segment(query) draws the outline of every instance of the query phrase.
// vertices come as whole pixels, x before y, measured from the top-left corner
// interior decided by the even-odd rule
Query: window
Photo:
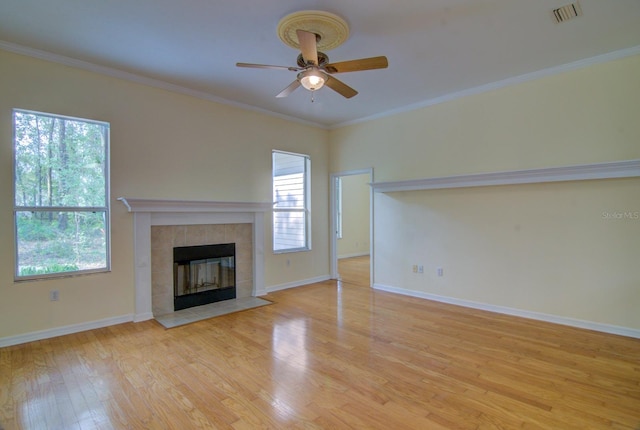
[[[15,276],[17,280],[61,276],[80,273],[106,271],[110,269],[108,171],[109,125],[105,123],[17,109],[13,111],[14,151],[14,210],[16,257]]]
[[[277,151],[273,151],[273,197],[274,201],[273,220],[273,246],[274,252],[290,252],[310,249],[310,241],[309,237],[310,225],[310,160],[308,156]]]

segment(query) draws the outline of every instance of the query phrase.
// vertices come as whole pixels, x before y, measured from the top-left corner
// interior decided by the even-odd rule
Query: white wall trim
[[[273,292],[298,287],[315,283],[323,282],[331,279],[331,275],[324,275],[316,277],[300,280],[278,285],[267,287],[267,292]]]
[[[534,80],[545,77],[640,54],[640,45],[557,66],[525,74],[447,94],[420,102],[366,117],[327,126],[322,124],[278,113],[242,103],[236,102],[201,91],[195,90],[174,84],[124,71],[24,46],[0,40],[0,49],[10,52],[64,65],[161,89],[247,110],[314,127],[331,130],[347,126],[370,121],[403,113],[477,94],[486,92]]]
[[[640,339],[640,330],[631,328],[565,317],[501,306],[442,296],[424,292],[399,288],[380,284],[374,284],[374,289],[419,298],[460,306],[503,314],[530,319],[553,323],[568,326],[590,330]]]
[[[336,218],[337,213],[336,200],[336,178],[346,176],[368,174],[372,184],[374,181],[374,169],[371,167],[369,168],[338,172],[330,174],[330,200],[329,204],[330,214],[330,267],[331,279],[337,279],[339,275],[337,265],[338,255],[337,255]],[[370,224],[369,241],[370,269],[370,282],[373,286],[374,278],[374,266],[375,262],[374,253],[374,202],[373,189],[370,189],[369,220]]]
[[[264,212],[272,210],[273,206],[273,202],[238,202],[216,201],[197,201],[140,199],[120,197],[116,199],[123,203],[129,212]]]
[[[568,166],[485,173],[440,177],[435,177],[419,179],[372,183],[371,186],[375,192],[385,193],[390,192],[424,190],[469,187],[521,184],[567,181],[640,177],[640,159]]]
[[[139,322],[146,321],[152,319],[154,319],[154,316],[152,312],[146,312],[148,313],[144,313],[134,314],[133,321],[134,322]]]
[[[371,174],[372,172],[372,168],[367,168],[363,169],[360,169],[344,171],[333,173],[334,176],[351,176],[356,175]]]
[[[0,347],[4,347],[26,343],[81,332],[129,322],[134,320],[133,314],[109,318],[77,324],[59,327],[2,338],[0,338]]]
[[[322,124],[279,113],[249,105],[229,100],[206,92],[192,89],[160,80],[113,68],[96,64],[49,52],[27,47],[12,43],[0,40],[0,49],[17,54],[35,58],[100,74],[172,92],[242,109],[256,112],[293,122],[320,128],[327,129],[328,127]]]
[[[370,116],[332,125],[329,129],[337,129],[343,127],[371,121],[378,119],[416,110],[466,97],[491,91],[507,87],[562,73],[576,70],[594,65],[608,62],[640,54],[640,45],[615,51],[565,64],[521,75],[447,94],[437,97]]]

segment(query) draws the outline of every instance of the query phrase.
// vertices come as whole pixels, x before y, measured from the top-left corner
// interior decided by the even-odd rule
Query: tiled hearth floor
[[[171,328],[210,318],[271,304],[271,302],[257,297],[247,297],[228,300],[190,308],[154,317],[158,322],[166,328]]]

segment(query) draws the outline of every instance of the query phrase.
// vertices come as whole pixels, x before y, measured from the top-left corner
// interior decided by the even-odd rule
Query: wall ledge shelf
[[[473,174],[399,181],[379,182],[370,184],[374,192],[380,193],[470,187],[537,183],[603,179],[640,177],[640,159],[612,162],[534,169]]]

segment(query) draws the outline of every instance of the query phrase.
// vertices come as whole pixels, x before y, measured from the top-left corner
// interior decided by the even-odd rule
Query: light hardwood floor
[[[351,275],[345,267],[342,282],[329,281],[267,295],[275,304],[167,330],[154,321],[126,324],[0,349],[0,428],[9,429],[256,429],[262,428],[331,429],[640,429],[640,340],[604,334],[474,310],[369,289],[368,281]]]
[[[355,257],[342,259],[338,259],[338,273],[340,278],[343,283],[348,283],[354,285],[359,285],[369,287],[370,285],[370,260],[369,256],[363,256],[359,257]]]

